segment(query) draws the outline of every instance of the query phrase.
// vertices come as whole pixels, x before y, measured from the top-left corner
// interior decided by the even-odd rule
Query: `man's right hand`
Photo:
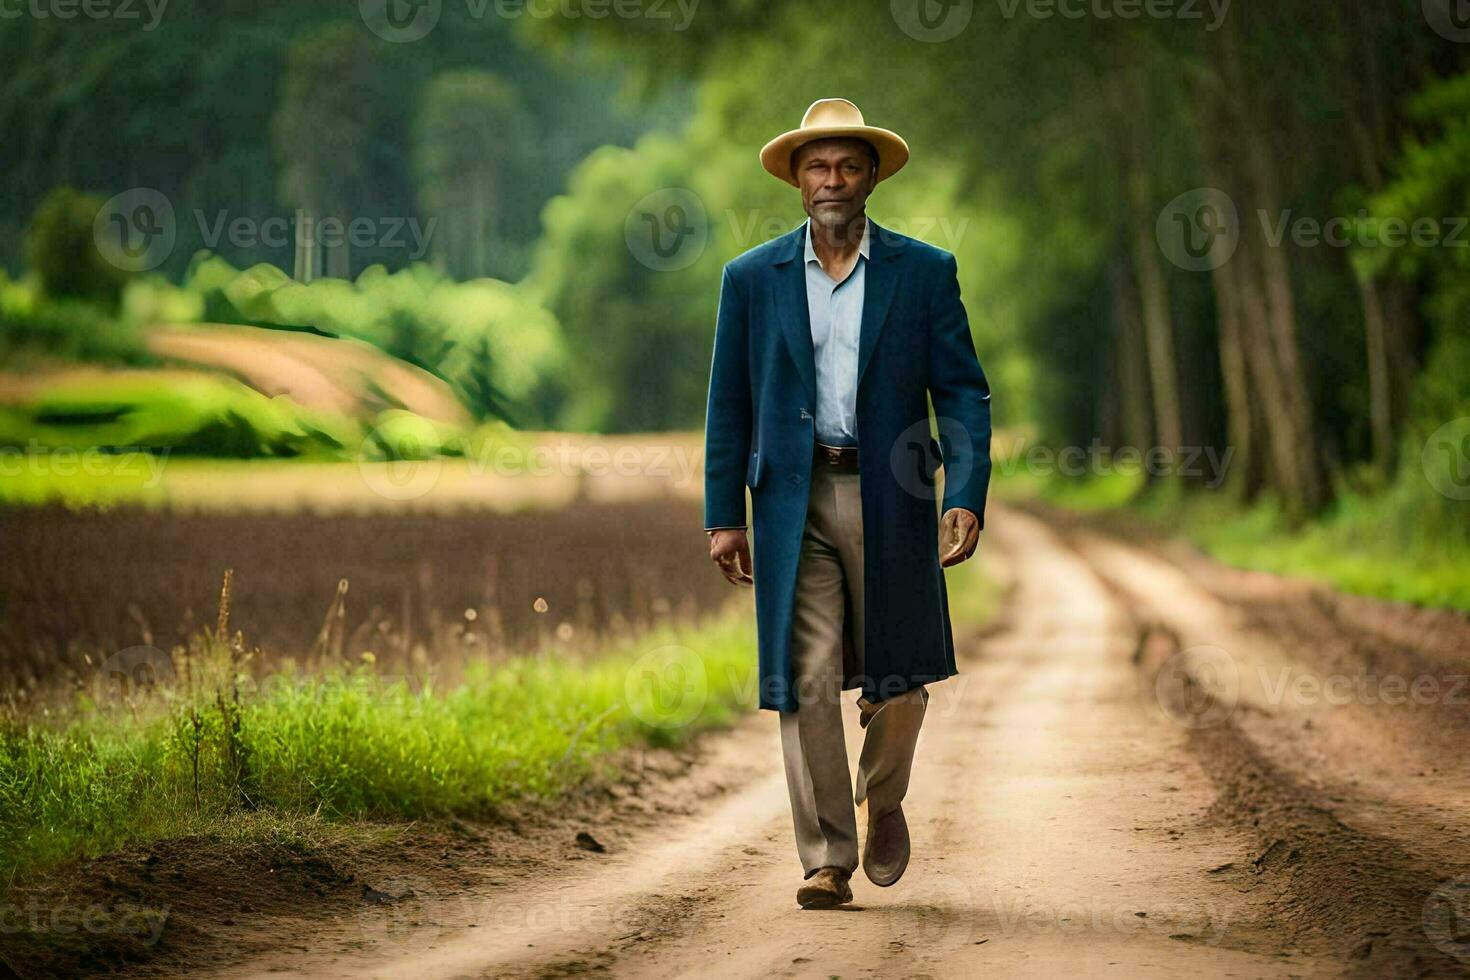
[[[746,532],[742,530],[717,530],[710,533],[710,557],[718,566],[728,581],[736,585],[753,586],[751,555]]]

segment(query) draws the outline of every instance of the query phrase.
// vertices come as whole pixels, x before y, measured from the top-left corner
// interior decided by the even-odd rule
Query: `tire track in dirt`
[[[1459,664],[1395,650],[1391,663],[1413,666],[1413,675],[1375,673],[1377,658],[1337,659],[1328,670],[1310,632],[1293,632],[1289,643],[1252,625],[1255,618],[1228,606],[1168,561],[1109,537],[1083,531],[1070,534],[1075,546],[1103,575],[1148,636],[1168,636],[1150,656],[1142,643],[1144,678],[1173,674],[1189,688],[1174,695],[1192,702],[1174,707],[1188,731],[1192,748],[1219,791],[1212,818],[1250,830],[1258,839],[1253,857],[1228,870],[1240,887],[1267,894],[1276,919],[1295,941],[1338,953],[1352,976],[1464,976],[1470,969],[1470,938],[1462,934],[1466,900],[1470,894],[1470,771],[1443,748],[1444,730],[1463,726],[1465,718],[1440,717],[1454,706],[1387,696],[1389,678],[1399,678],[1406,693],[1422,678],[1421,691],[1453,692]]]

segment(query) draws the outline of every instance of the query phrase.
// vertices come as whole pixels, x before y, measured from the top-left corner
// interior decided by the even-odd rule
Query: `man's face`
[[[804,208],[813,222],[831,228],[844,227],[863,211],[866,201],[877,184],[876,167],[864,141],[848,138],[816,140],[797,149],[793,159],[793,170],[801,190]]]

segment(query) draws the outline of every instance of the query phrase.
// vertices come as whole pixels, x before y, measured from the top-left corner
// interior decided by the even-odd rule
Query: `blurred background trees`
[[[1430,5],[1404,0],[1358,7],[1304,0],[1183,19],[1028,16],[1026,5],[975,5],[966,26],[936,44],[917,39],[899,16],[858,16],[850,5],[816,0],[774,13],[739,4],[693,26],[697,38],[662,37],[643,23],[537,22],[547,34],[589,34],[644,69],[648,84],[690,76],[701,83],[700,122],[716,114],[736,147],[751,147],[797,118],[810,98],[840,91],[907,134],[916,152],[912,169],[874,197],[878,217],[905,184],[927,181],[937,163],[958,163],[962,176],[943,213],[1015,221],[1017,257],[992,247],[970,260],[960,251],[967,300],[988,299],[997,286],[1033,379],[1022,397],[995,401],[1002,423],[1030,422],[1054,445],[1228,445],[1236,452],[1228,490],[1245,503],[1268,493],[1293,520],[1320,512],[1339,487],[1381,487],[1398,461],[1398,448],[1465,411],[1444,403],[1416,426],[1413,395],[1437,349],[1456,346],[1465,321],[1436,314],[1448,286],[1442,271],[1466,253],[1452,240],[1466,207],[1455,165],[1415,144],[1423,128],[1465,119],[1448,79],[1465,70],[1464,51]],[[1389,217],[1432,222],[1440,237],[1425,245],[1382,248],[1375,236]],[[1000,326],[984,307],[972,310],[983,360]],[[1167,221],[1176,219],[1202,253],[1171,255]],[[1218,190],[1228,215],[1204,195],[1171,215],[1170,202],[1206,188]],[[1024,273],[987,286],[986,267],[1011,261]],[[1462,348],[1448,357],[1461,379],[1470,364]],[[1452,154],[1453,129],[1436,151]]]
[[[44,306],[25,297],[84,293],[100,304],[97,323],[160,308],[137,299],[122,315],[101,309],[126,291],[55,228],[79,199],[58,187],[103,199],[133,187],[156,188],[174,203],[179,238],[147,297],[174,296],[159,283],[204,299],[199,318],[352,336],[441,376],[478,416],[607,432],[701,425],[720,265],[803,219],[795,191],[769,179],[755,151],[773,134],[794,125],[812,99],[842,93],[911,141],[909,169],[879,189],[870,211],[879,222],[956,251],[977,345],[995,386],[997,423],[1053,445],[1211,447],[1232,452],[1224,492],[1243,506],[1267,502],[1300,523],[1350,494],[1384,495],[1405,467],[1418,468],[1427,434],[1467,414],[1466,45],[1436,0],[1197,7],[1198,17],[1038,16],[1025,3],[980,4],[935,37],[905,4],[722,2],[681,17],[505,17],[444,4],[438,25],[422,41],[389,44],[367,29],[355,10],[312,2],[264,11],[243,4],[170,4],[155,30],[105,21],[25,19],[0,25],[0,53],[15,69],[0,91],[0,258],[10,275],[6,345],[48,333],[24,329]],[[285,242],[204,241],[215,217],[412,221],[425,231],[422,254],[381,240],[297,251],[296,235]],[[1190,492],[1201,478],[1156,475],[1151,493]],[[1433,236],[1390,245],[1396,225],[1432,225]],[[27,255],[22,231],[69,244]],[[649,235],[681,242],[664,256]],[[308,279],[327,278],[322,292],[299,292]],[[205,246],[225,266],[194,259]]]
[[[481,70],[444,72],[429,83],[416,122],[416,156],[420,198],[424,213],[441,225],[433,246],[436,266],[459,279],[491,275],[495,267],[491,258],[516,247],[504,234],[500,203],[507,196],[506,171],[511,148],[528,144],[530,129],[512,86]]]

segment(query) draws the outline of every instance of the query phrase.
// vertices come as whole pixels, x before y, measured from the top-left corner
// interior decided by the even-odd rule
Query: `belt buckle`
[[[834,447],[824,447],[826,451],[827,459],[829,466],[836,468],[840,466],[842,461],[842,454],[840,448]]]

